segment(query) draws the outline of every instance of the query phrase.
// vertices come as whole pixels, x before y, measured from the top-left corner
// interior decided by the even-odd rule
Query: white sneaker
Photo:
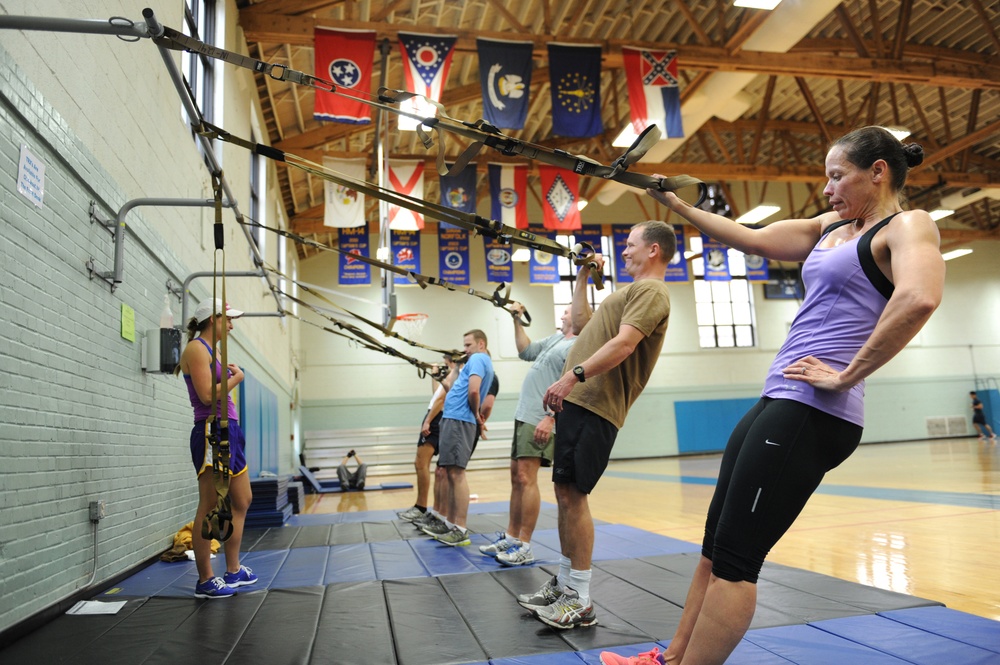
[[[530,546],[516,545],[496,555],[496,559],[501,565],[508,566],[517,566],[531,564],[535,560]]]

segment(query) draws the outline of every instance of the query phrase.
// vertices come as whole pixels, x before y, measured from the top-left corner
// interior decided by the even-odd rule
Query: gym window
[[[726,281],[709,281],[704,278],[704,263],[700,256],[702,252],[701,236],[691,235],[689,242],[691,255],[698,257],[692,261],[692,269],[699,342],[700,348],[719,348],[752,347],[756,344],[755,314],[752,287],[746,276],[746,268],[743,253],[733,249],[728,249],[728,260],[731,279]]]
[[[214,123],[215,111],[216,65],[213,59],[201,54],[181,51],[181,68],[192,96],[204,119]],[[212,46],[217,45],[217,25],[216,0],[185,0],[183,32],[187,35]]]

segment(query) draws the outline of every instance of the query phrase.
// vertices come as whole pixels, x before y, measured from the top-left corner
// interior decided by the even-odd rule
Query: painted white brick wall
[[[88,220],[90,201],[97,200],[100,216],[110,219],[124,202],[136,198],[207,198],[209,176],[180,117],[180,104],[155,47],[148,42],[128,45],[112,37],[0,31],[0,328],[0,596],[0,631],[79,591],[90,578],[93,565],[93,528],[88,519],[88,502],[99,498],[107,503],[107,517],[99,524],[99,583],[169,548],[175,531],[194,516],[196,489],[187,445],[192,415],[183,381],[171,375],[144,374],[140,369],[140,341],[130,342],[120,336],[120,307],[125,303],[135,310],[137,332],[157,327],[168,279],[179,285],[188,274],[212,269],[211,211],[195,208],[138,208],[126,218],[124,282],[113,294],[105,280],[89,278],[85,264],[92,256],[100,272],[113,268],[113,244],[108,230]],[[281,471],[291,471],[290,435],[291,363],[298,327],[280,326],[275,318],[240,320],[230,348],[230,359],[244,366],[278,395]],[[49,2],[0,2],[2,13],[100,19],[124,13],[119,2],[89,3],[85,13],[68,4]],[[46,165],[44,208],[37,208],[14,190],[21,144],[25,144]],[[274,303],[258,279],[232,279],[227,284],[229,299],[246,311],[275,311]],[[246,209],[249,156],[243,151],[225,151],[226,175],[242,208]],[[251,269],[244,237],[227,211],[227,270]],[[255,111],[245,93],[227,102],[226,117],[241,132]],[[180,3],[153,2],[162,21],[178,26]],[[192,283],[192,304],[210,293],[210,279]],[[181,307],[173,301],[175,319],[179,322]],[[238,85],[230,78],[226,92]]]

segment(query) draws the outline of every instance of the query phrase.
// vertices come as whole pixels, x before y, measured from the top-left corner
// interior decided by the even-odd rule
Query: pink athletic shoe
[[[600,660],[603,665],[665,665],[661,654],[656,646],[650,651],[642,653],[635,656],[627,657],[607,651],[600,653]]]

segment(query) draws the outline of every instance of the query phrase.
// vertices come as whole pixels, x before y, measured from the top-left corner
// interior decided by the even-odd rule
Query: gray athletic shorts
[[[466,468],[473,452],[478,431],[478,424],[449,418],[443,418],[440,425],[438,466],[454,466],[462,468]]]

